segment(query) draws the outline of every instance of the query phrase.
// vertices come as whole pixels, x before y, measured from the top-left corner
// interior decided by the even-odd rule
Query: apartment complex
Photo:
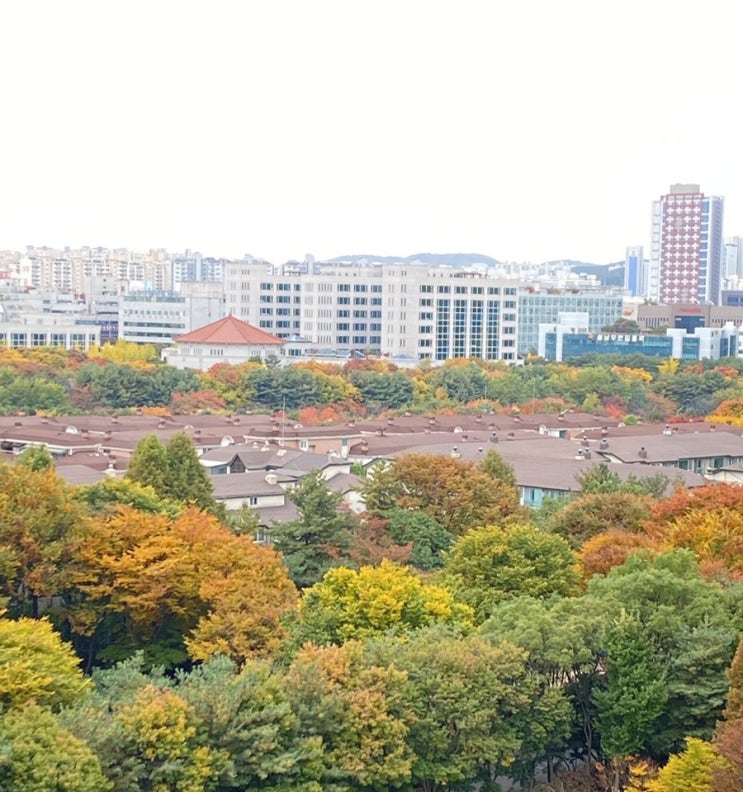
[[[698,184],[676,184],[671,186],[669,192],[653,203],[651,250],[651,256],[644,293],[651,300],[666,304],[693,302],[709,302],[717,305],[720,296],[723,246],[723,197],[703,195]]]
[[[275,267],[265,262],[228,262],[225,272],[226,309],[235,316],[281,338],[306,338],[314,342],[319,350],[326,348],[349,354],[353,351],[439,361],[454,357],[479,357],[489,360],[515,361],[517,354],[518,311],[517,284],[513,281],[494,278],[482,273],[412,264],[393,265],[319,264],[312,261]]]

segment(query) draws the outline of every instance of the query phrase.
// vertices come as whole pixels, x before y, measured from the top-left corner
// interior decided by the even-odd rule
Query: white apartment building
[[[246,260],[227,264],[225,268],[225,295],[227,312],[281,338],[307,338],[317,345],[317,351],[330,349],[341,353],[355,351],[399,357],[440,361],[456,357],[479,357],[490,360],[515,361],[518,317],[517,285],[515,281],[493,278],[481,273],[413,264],[383,265],[317,264],[311,261],[280,266]]]
[[[141,288],[153,290],[165,290],[171,288],[171,262],[164,251],[152,251],[144,255],[123,249],[119,250],[86,247],[74,250],[68,249],[60,250],[43,247],[35,248],[29,247],[17,263],[15,274],[25,287],[50,288],[63,292],[82,294],[91,280],[107,278],[137,285]]]

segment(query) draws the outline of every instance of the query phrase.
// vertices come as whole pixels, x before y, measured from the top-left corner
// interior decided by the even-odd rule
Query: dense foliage
[[[158,361],[154,348],[121,342],[85,353],[44,348],[0,350],[0,414],[29,413],[64,414],[89,411],[158,408],[180,413],[241,411],[247,408],[271,410],[286,407],[306,425],[329,422],[345,417],[404,410],[422,413],[465,408],[490,411],[557,412],[567,407],[632,419],[665,420],[676,414],[687,416],[711,416],[714,421],[740,423],[743,412],[743,384],[740,359],[685,364],[637,355],[588,357],[560,365],[528,360],[523,367],[472,359],[449,360],[437,368],[424,361],[413,369],[399,369],[384,359],[351,360],[342,364],[311,362],[284,367],[269,363],[249,362],[233,366],[219,363],[206,372],[177,370]]]

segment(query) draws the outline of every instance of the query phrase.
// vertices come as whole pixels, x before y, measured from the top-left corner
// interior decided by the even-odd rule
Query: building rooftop
[[[176,337],[176,343],[190,343],[232,345],[270,345],[281,346],[286,342],[275,336],[238,319],[230,314],[230,315],[184,335]]]

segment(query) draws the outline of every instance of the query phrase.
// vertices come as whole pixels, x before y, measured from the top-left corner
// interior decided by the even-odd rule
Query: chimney
[[[638,456],[643,459],[647,459],[647,451],[645,447],[641,447],[638,453]]]

